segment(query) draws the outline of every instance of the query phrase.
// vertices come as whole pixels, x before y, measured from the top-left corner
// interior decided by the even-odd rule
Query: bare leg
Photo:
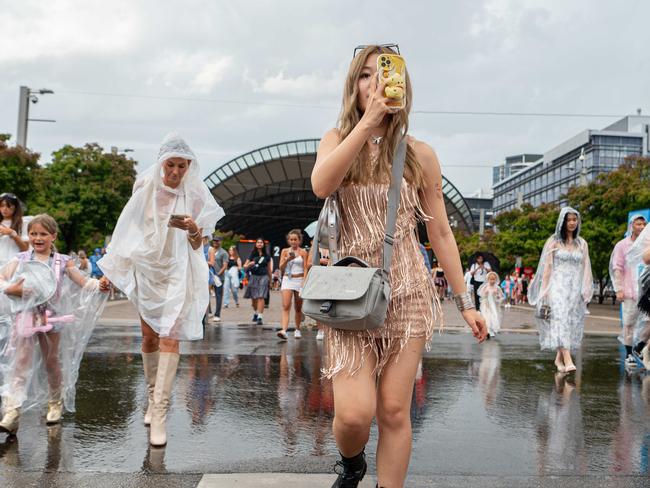
[[[282,301],[282,309],[281,324],[282,330],[286,332],[289,326],[291,303],[292,303],[293,291],[285,289],[281,291]]]
[[[567,369],[574,369],[575,367],[571,354],[569,349],[561,348],[560,349],[564,364]]]
[[[140,318],[142,335],[143,336],[141,350],[145,353],[151,353],[156,352],[160,350],[160,343],[158,335],[142,318]]]
[[[301,327],[302,317],[302,300],[299,295],[299,292],[293,291],[294,300],[295,318],[295,326],[298,331]]]
[[[353,376],[343,371],[332,379],[333,387],[335,414],[333,425],[333,432],[340,453],[346,457],[353,457],[360,453],[368,441],[371,423],[375,413],[376,405],[376,379],[373,373],[376,363],[376,357],[369,351],[364,353],[364,364]]]
[[[56,400],[60,396],[62,383],[62,376],[61,367],[59,359],[59,350],[60,334],[57,332],[48,332],[44,334],[38,334],[39,343],[47,374],[51,398]]]
[[[407,472],[411,453],[412,437],[410,414],[410,408],[415,378],[425,342],[424,338],[410,340],[401,352],[397,362],[391,360],[384,369],[380,378],[377,399],[377,419],[379,434],[377,452],[377,473],[379,486],[395,488],[403,487]]]

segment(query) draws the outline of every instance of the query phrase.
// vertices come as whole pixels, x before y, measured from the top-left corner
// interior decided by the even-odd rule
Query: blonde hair
[[[406,107],[394,114],[388,114],[388,126],[384,142],[379,147],[378,165],[369,173],[363,162],[369,158],[368,150],[365,145],[348,171],[344,179],[344,183],[356,183],[365,184],[371,181],[378,181],[382,182],[390,180],[391,169],[394,152],[401,137],[406,135],[408,130],[408,117],[412,104],[412,91],[409,75],[406,71]],[[373,45],[363,49],[352,61],[345,81],[341,111],[339,116],[338,127],[341,140],[345,139],[359,122],[363,114],[359,106],[359,93],[358,84],[359,78],[369,56],[386,53],[397,54],[392,49]],[[415,156],[415,152],[411,146],[407,145],[404,176],[409,183],[421,189],[423,182],[422,169]]]
[[[303,241],[303,234],[301,230],[299,229],[293,229],[289,231],[286,236],[287,242],[291,235],[296,235],[298,238],[301,245]]]
[[[492,276],[494,276],[497,283],[498,283],[499,279],[499,277],[497,273],[493,271],[490,271],[486,276],[486,280],[489,281]]]
[[[55,220],[49,214],[43,213],[44,214],[39,214],[32,218],[28,224],[28,232],[31,231],[32,227],[37,224],[41,225],[48,233],[53,234],[58,234],[58,226]]]

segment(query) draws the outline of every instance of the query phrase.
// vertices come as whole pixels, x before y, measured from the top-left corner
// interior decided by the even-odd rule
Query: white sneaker
[[[281,330],[277,332],[277,336],[281,339],[285,341],[289,338],[284,330]]]
[[[642,350],[641,354],[642,360],[643,363],[646,370],[646,371],[650,371],[650,352],[649,345],[646,345]]]
[[[214,316],[213,318],[214,322],[221,322],[221,318],[218,316]]]
[[[323,329],[319,329],[316,336],[316,340],[324,340],[324,331]]]
[[[301,338],[301,333],[299,329],[295,329],[294,334],[294,338],[299,339]]]
[[[635,359],[631,354],[627,356],[625,360],[625,366],[629,368],[635,368],[637,364]]]

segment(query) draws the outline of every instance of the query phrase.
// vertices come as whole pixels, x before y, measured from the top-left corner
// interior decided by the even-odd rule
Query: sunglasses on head
[[[367,47],[374,46],[380,49],[384,48],[391,49],[395,50],[399,56],[401,54],[399,48],[398,44],[394,43],[388,43],[390,44],[368,45],[360,45],[356,47],[355,47],[353,55],[353,60],[359,52],[367,48]]]
[[[0,195],[0,200],[4,200],[4,199],[12,201],[16,203],[20,200],[18,198],[15,194],[11,193],[3,193],[1,194]]]

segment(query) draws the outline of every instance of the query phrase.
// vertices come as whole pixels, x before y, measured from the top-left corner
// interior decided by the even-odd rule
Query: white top
[[[7,235],[0,235],[0,266],[1,266],[11,260],[14,256],[20,252],[20,250],[11,236]],[[27,222],[23,221],[23,227],[21,235],[23,241],[28,242],[27,229]],[[0,226],[7,227],[11,227],[12,219],[4,219],[0,224]]]
[[[491,267],[488,261],[484,261],[481,269],[478,263],[473,263],[470,269],[470,273],[477,271],[473,275],[475,281],[480,282],[485,282],[487,274],[491,271]]]
[[[285,273],[287,276],[304,274],[304,266],[303,257],[299,254],[292,260],[288,261],[285,269]]]

